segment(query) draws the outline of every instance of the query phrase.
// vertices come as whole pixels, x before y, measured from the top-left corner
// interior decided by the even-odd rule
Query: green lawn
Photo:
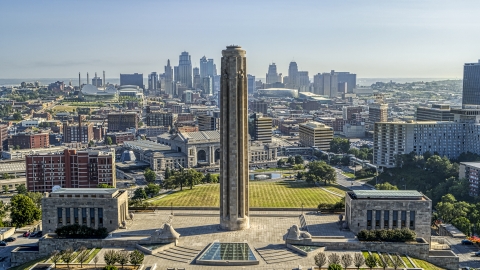
[[[406,264],[408,268],[414,268],[414,267],[405,255],[400,255],[400,256],[405,264]]]
[[[34,265],[38,263],[43,262],[46,260],[46,257],[45,257],[30,261],[15,267],[9,268],[11,270],[22,270],[29,269]]]
[[[343,172],[342,174],[346,176],[347,177],[351,178],[355,178],[355,175],[352,173]]]
[[[90,254],[86,261],[87,263],[91,261],[101,250],[101,248],[95,248],[95,250],[91,253]]]
[[[320,202],[330,203],[332,204],[340,201],[340,197],[336,196],[310,184],[303,182],[281,181],[279,182],[250,182],[250,188],[249,192],[250,198],[250,207],[303,207],[312,208],[316,208]],[[219,189],[219,184],[208,184],[194,187],[191,191],[188,187],[182,191],[178,191],[160,199],[149,201],[156,206],[189,206],[199,206],[218,207],[220,198]]]
[[[418,259],[410,257],[415,264],[416,264],[417,268],[423,268],[425,270],[444,270],[444,268],[441,268],[434,265],[430,263],[423,260]]]
[[[347,191],[350,190],[344,187],[339,185],[334,185],[336,186],[329,185],[325,186],[321,185],[321,187],[333,192],[340,194],[344,194],[346,190]]]

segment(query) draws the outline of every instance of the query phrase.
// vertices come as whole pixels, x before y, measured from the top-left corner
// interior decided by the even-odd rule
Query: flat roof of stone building
[[[113,194],[119,190],[120,189],[112,188],[61,188],[51,192],[51,194]]]
[[[349,192],[353,199],[401,199],[420,200],[426,197],[421,193],[415,190],[356,190]]]

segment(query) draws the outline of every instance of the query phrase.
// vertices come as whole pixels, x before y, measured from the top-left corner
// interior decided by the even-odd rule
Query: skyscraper
[[[464,108],[469,105],[480,105],[480,59],[477,63],[465,63],[464,67],[463,86],[463,95],[462,104]]]
[[[353,93],[353,90],[356,86],[356,74],[353,74],[349,72],[333,72],[337,75],[338,81],[338,83],[347,83],[347,93]]]
[[[120,85],[134,85],[138,86],[143,89],[144,88],[143,79],[143,74],[133,73],[135,74],[120,74]]]
[[[298,67],[296,62],[292,61],[289,65],[288,76],[287,88],[297,89],[299,85],[298,71]]]
[[[158,76],[156,72],[152,72],[148,77],[148,89],[151,90],[157,90],[159,89]]]
[[[256,84],[255,80],[255,76],[249,74],[247,75],[248,83],[248,92],[249,94],[253,94],[253,92],[254,92],[256,88],[255,84]]]
[[[268,72],[266,75],[266,83],[269,84],[270,84],[282,81],[281,76],[282,75],[277,73],[277,68],[275,63],[273,63],[269,65]]]
[[[249,167],[248,162],[248,97],[247,93],[246,52],[239,46],[227,46],[227,49],[222,51],[221,72],[221,126],[220,130],[221,134],[220,193],[220,228],[227,230],[240,230],[249,228],[249,207],[248,188],[249,178],[248,171]]]
[[[192,74],[192,70],[191,57],[188,53],[188,52],[183,51],[179,57],[179,65],[174,68],[178,69],[178,77],[175,71],[175,76],[176,80],[183,84],[188,88],[192,88],[193,81]]]
[[[204,55],[200,60],[200,77],[203,78],[207,76],[208,72],[208,62],[206,57]]]
[[[165,93],[170,94],[168,95],[173,95],[173,72],[172,68],[170,64],[170,60],[168,58],[167,64],[165,67],[164,71],[165,81]]]
[[[216,65],[214,64],[214,60],[212,59],[208,59],[207,68],[207,76],[216,76],[217,74]]]
[[[333,70],[329,73],[325,73],[321,74],[319,72],[318,74],[314,76],[314,81],[313,85],[315,94],[324,95],[330,97],[336,97],[338,93],[338,77]]]

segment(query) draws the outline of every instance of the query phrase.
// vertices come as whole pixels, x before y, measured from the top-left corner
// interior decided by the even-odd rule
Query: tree
[[[69,262],[70,264],[73,260],[75,255],[74,254],[73,249],[69,248],[68,248],[62,252],[61,258],[63,262],[67,263],[67,266],[69,270]]]
[[[87,260],[89,256],[89,250],[85,248],[87,247],[81,246],[83,247],[80,247],[77,253],[78,253],[77,257],[77,261],[80,262],[81,266],[82,269],[83,267],[83,262],[84,264]]]
[[[16,122],[17,121],[23,120],[22,114],[18,112],[17,112],[13,114],[13,118]]]
[[[26,194],[35,204],[40,210],[41,208],[41,201],[43,197],[43,194],[39,192],[27,192],[27,194]]]
[[[334,169],[326,163],[323,161],[314,161],[309,163],[307,167],[309,170],[305,173],[306,181],[309,182],[318,182],[322,180],[323,180],[325,185],[328,183],[335,183],[336,181],[336,173]]]
[[[340,256],[336,253],[332,253],[328,256],[328,260],[329,264],[339,264],[340,262]]]
[[[303,160],[302,156],[298,155],[296,155],[294,159],[295,164],[303,164],[304,160]]]
[[[472,226],[470,220],[465,217],[457,217],[451,222],[454,226],[466,235],[470,236],[471,234],[471,228]]]
[[[117,261],[121,266],[123,270],[124,265],[128,263],[129,259],[129,253],[126,251],[120,251],[118,252],[117,253]]]
[[[134,251],[130,253],[130,263],[136,267],[138,265],[142,264],[144,259],[144,254],[137,250],[134,250]]]
[[[41,211],[35,204],[32,199],[25,195],[21,194],[16,194],[11,199],[11,211],[10,215],[12,223],[15,227],[23,227],[24,225],[32,223],[32,222],[41,218]]]
[[[354,266],[358,269],[365,263],[365,259],[363,255],[359,253],[355,253],[353,261]]]
[[[315,255],[314,259],[315,261],[315,265],[321,268],[327,263],[327,258],[325,254],[326,253],[320,252],[319,253]]]
[[[95,269],[96,269],[96,265],[97,265],[99,259],[98,256],[95,256],[93,259],[93,261],[95,265]]]
[[[10,179],[11,178],[9,174],[7,173],[3,173],[2,176],[3,179]]]
[[[111,137],[109,136],[107,136],[105,140],[105,143],[108,145],[112,145],[113,142]]]
[[[291,157],[288,157],[287,162],[288,163],[291,165],[294,165],[295,161],[294,157],[293,156],[289,156]]]
[[[188,169],[183,175],[183,176],[185,179],[184,181],[192,190],[193,186],[200,184],[203,177],[203,174],[193,169]]]
[[[167,167],[164,174],[164,178],[165,180],[169,178],[171,175],[170,169]]]
[[[9,187],[7,185],[3,185],[3,187],[2,188],[4,193],[8,193],[9,191]]]
[[[286,162],[285,163],[285,159],[282,158],[277,161],[277,166],[280,167],[284,166]]]
[[[117,261],[118,255],[117,257],[117,252],[114,250],[109,250],[104,253],[104,260],[107,265],[114,265]]]
[[[54,250],[51,254],[51,258],[50,260],[54,263],[54,267],[56,270],[56,265],[61,258],[61,254],[62,255],[58,250]]]
[[[386,182],[384,183],[383,183],[375,185],[375,189],[380,190],[398,190],[398,187],[389,183],[390,182]]]
[[[99,184],[98,184],[97,188],[114,188],[116,187],[103,183]]]
[[[153,183],[149,183],[145,188],[145,194],[146,192],[147,196],[152,197],[156,195],[160,192],[160,186]]]
[[[144,172],[144,176],[146,181],[149,183],[151,183],[155,182],[156,178],[156,175],[154,171],[153,171],[149,168],[147,168]]]
[[[330,151],[338,154],[343,153],[347,153],[350,148],[350,140],[337,137],[335,139],[334,137],[330,143]]]
[[[18,194],[22,194],[25,195],[27,194],[27,190],[25,184],[20,184],[20,185],[16,187],[16,190]]]
[[[347,253],[347,254],[342,255],[341,259],[341,263],[345,270],[351,265],[353,260],[351,255]]]
[[[89,147],[91,147],[95,145],[94,141],[92,140],[90,140],[88,144]]]
[[[392,256],[392,263],[395,270],[401,266],[403,266],[403,262],[399,255],[400,254],[395,254],[393,255]]]
[[[143,201],[141,200],[147,199],[147,195],[144,189],[142,188],[137,188],[134,192],[134,196],[131,198],[134,200]]]
[[[369,254],[365,260],[365,264],[371,269],[376,266],[377,266],[377,260],[373,255]]]
[[[338,264],[330,264],[328,268],[328,270],[342,270],[342,266]]]
[[[304,177],[304,173],[300,172],[297,172],[296,176],[295,176],[297,180],[302,180]]]
[[[384,270],[388,267],[387,260],[386,262],[384,255],[386,254],[383,254],[377,258],[377,262],[379,266],[383,268]]]

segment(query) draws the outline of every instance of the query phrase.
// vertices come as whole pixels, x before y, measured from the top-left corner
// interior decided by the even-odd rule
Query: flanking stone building
[[[104,226],[109,232],[118,229],[128,217],[128,195],[126,191],[113,188],[62,188],[45,195],[42,199],[42,224],[44,233],[53,233],[58,228],[63,226],[76,224],[88,226],[97,229]]]
[[[345,218],[350,230],[356,234],[361,230],[408,228],[415,231],[418,237],[421,237],[430,243],[431,228],[430,230],[432,207],[432,201],[420,192],[412,190],[358,190],[346,192],[345,207]]]

